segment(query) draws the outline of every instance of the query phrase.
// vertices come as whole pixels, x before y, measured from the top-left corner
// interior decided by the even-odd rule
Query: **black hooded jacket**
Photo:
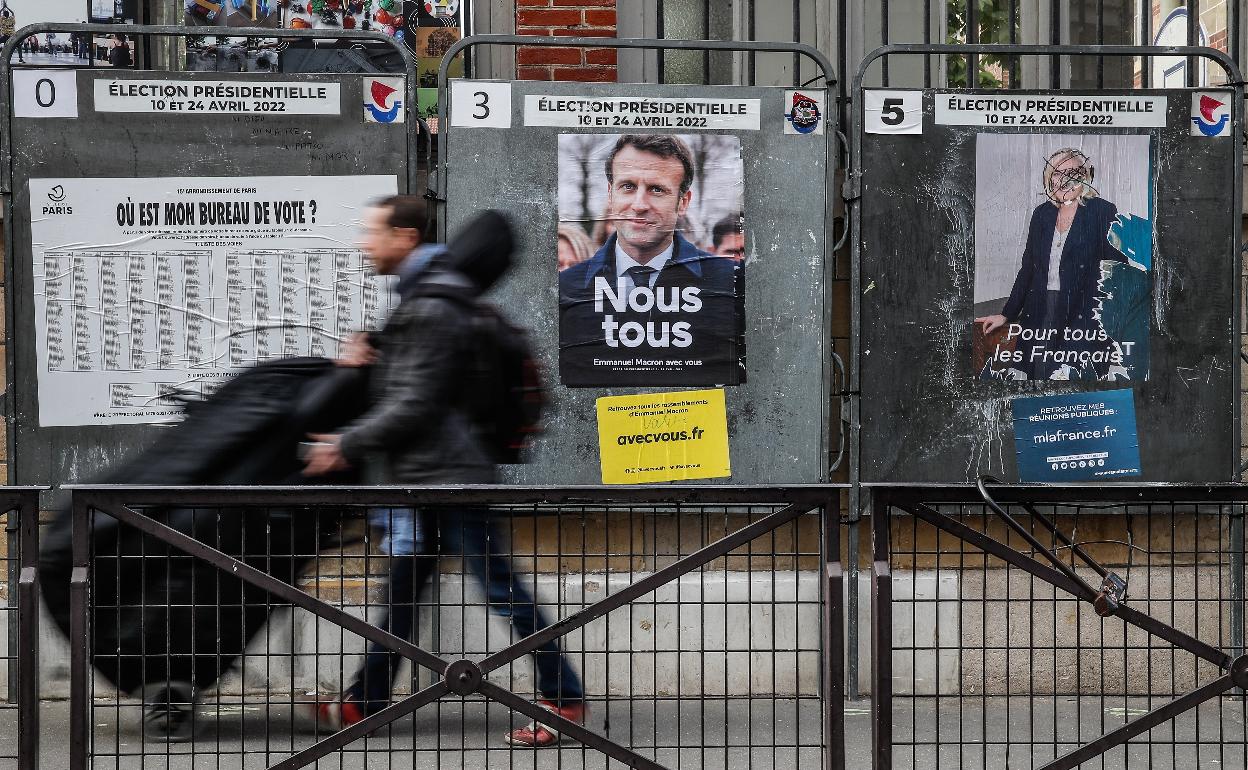
[[[497,478],[492,452],[484,440],[465,398],[473,341],[472,303],[454,297],[475,298],[491,286],[509,266],[512,248],[511,231],[507,221],[495,212],[486,212],[470,222],[420,274],[402,283],[399,302],[380,331],[369,337],[379,356],[370,376],[371,408],[343,431],[340,448],[347,460],[357,467],[372,457],[384,458],[383,482],[402,484],[494,483]]]

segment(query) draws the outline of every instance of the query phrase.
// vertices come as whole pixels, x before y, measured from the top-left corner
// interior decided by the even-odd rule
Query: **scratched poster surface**
[[[180,418],[177,396],[206,396],[241,368],[269,359],[293,356],[335,356],[340,342],[354,331],[377,326],[391,304],[389,286],[372,274],[355,245],[361,211],[369,201],[397,192],[395,176],[80,179],[31,179],[29,183],[40,426],[60,426],[158,423]]]
[[[1241,214],[1235,209],[1239,148],[1222,136],[1193,131],[1209,104],[1184,91],[1150,91],[1154,114],[1143,126],[1100,121],[1063,129],[984,121],[941,122],[937,106],[948,93],[922,91],[921,134],[861,134],[861,215],[858,245],[861,268],[861,470],[867,482],[965,483],[987,473],[1009,481],[1035,477],[1019,466],[1013,405],[1020,398],[1077,397],[1095,405],[1107,390],[1131,390],[1136,418],[1140,481],[1201,482],[1236,478],[1239,452],[1237,258]],[[1131,102],[1143,96],[1074,91],[1009,93],[1009,99],[1058,98],[1055,104],[1094,99]],[[1043,459],[1078,453],[1049,451]]]
[[[1148,379],[1149,325],[1153,233],[1152,170],[1149,135],[1007,134],[980,133],[976,138],[975,276],[972,371],[985,379],[1125,382]]]

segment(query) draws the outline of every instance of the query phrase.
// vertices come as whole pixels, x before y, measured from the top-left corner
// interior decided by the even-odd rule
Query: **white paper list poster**
[[[33,179],[29,181],[40,426],[63,426],[156,423],[179,419],[177,393],[196,398],[208,395],[240,369],[262,361],[291,356],[336,356],[341,342],[360,329],[377,327],[392,305],[388,280],[375,277],[356,245],[361,216],[369,201],[396,193],[396,176],[377,176]]]

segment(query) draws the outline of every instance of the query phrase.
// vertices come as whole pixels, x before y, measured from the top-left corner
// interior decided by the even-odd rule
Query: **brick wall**
[[[616,0],[517,0],[516,28],[518,34],[542,36],[617,37]],[[517,75],[518,79],[593,82],[614,82],[616,78],[616,53],[614,49],[584,49],[573,47],[518,47],[517,52]]]

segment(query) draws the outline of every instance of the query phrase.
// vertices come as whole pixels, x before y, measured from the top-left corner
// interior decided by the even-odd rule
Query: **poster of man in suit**
[[[730,135],[622,134],[564,134],[559,137],[559,224],[557,261],[560,317],[560,379],[566,387],[610,386],[735,385],[745,381],[744,324],[744,266],[750,259],[743,214],[744,174],[739,138]],[[732,254],[716,253],[714,233],[734,226],[745,246]]]
[[[1051,380],[1136,381],[1148,379],[1153,237],[1153,182],[1149,135],[997,134],[983,133],[976,137],[976,187],[973,370],[981,378],[1005,380]]]

